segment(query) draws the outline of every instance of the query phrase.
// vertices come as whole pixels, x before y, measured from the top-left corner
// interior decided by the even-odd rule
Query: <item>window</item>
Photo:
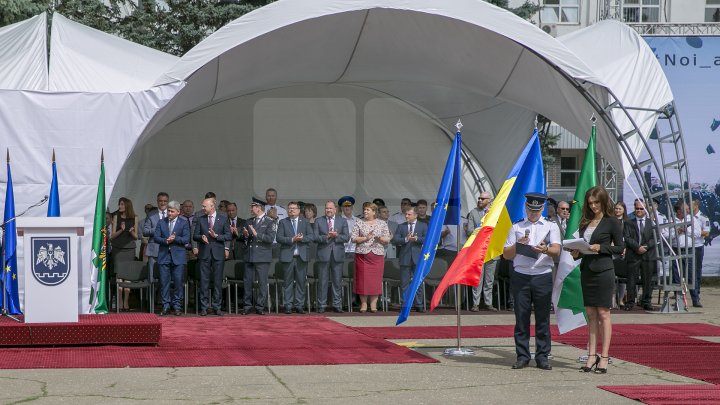
[[[720,22],[720,0],[706,0],[705,17],[704,22]]]
[[[578,179],[580,173],[579,158],[574,150],[563,150],[560,160],[560,187],[577,187]]]
[[[636,23],[659,22],[660,8],[660,0],[624,0],[623,5],[623,18],[626,23]]]
[[[544,23],[579,23],[579,0],[545,0],[543,9],[541,11],[540,20]]]

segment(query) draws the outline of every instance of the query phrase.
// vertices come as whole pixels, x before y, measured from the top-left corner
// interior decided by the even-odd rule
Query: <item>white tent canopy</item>
[[[540,113],[587,140],[594,107],[578,89],[585,89],[597,100],[610,101],[608,89],[624,103],[648,109],[662,109],[673,97],[654,57],[636,34],[619,23],[596,24],[560,42],[510,13],[478,0],[435,1],[431,0],[281,0],[231,22],[178,59],[81,26],[60,17],[54,18],[49,70],[44,70],[37,42],[44,41],[44,17],[15,25],[27,28],[22,36],[7,28],[0,30],[0,50],[14,56],[20,48],[35,49],[35,57],[25,64],[42,72],[37,80],[4,82],[0,97],[0,129],[4,133],[0,147],[10,147],[17,207],[24,207],[48,193],[51,148],[57,152],[62,215],[86,217],[86,236],[79,247],[84,258],[82,302],[86,304],[92,215],[97,182],[100,148],[105,148],[108,192],[132,198],[137,210],[160,190],[168,191],[173,199],[198,199],[208,190],[241,203],[273,186],[279,190],[281,200],[294,199],[317,202],[351,193],[361,201],[380,196],[391,204],[403,197],[433,199],[456,121],[462,119],[465,151],[481,166],[491,189],[499,186],[531,133],[535,115]],[[598,151],[620,171],[624,166],[618,143],[603,122],[599,122]],[[644,132],[655,122],[653,113],[630,111]],[[468,184],[464,201],[472,203],[476,185]],[[624,130],[629,124],[619,117],[616,124]],[[13,46],[12,35],[24,39]],[[610,37],[615,44],[601,45]]]

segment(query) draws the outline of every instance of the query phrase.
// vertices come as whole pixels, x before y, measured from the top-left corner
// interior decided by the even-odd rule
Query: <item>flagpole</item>
[[[444,351],[444,355],[449,356],[474,356],[475,354],[473,348],[463,348],[461,342],[461,284],[455,284],[455,288],[457,320],[457,344],[455,348],[449,348]],[[460,233],[462,229],[462,221],[458,221],[456,235],[456,243],[457,251],[460,252],[461,242],[461,238]],[[455,126],[459,134],[463,125],[459,119]],[[458,149],[458,155],[460,155],[462,150],[462,142],[461,140]]]
[[[4,240],[0,247],[0,253],[2,256],[2,269],[0,270],[0,274],[2,274],[2,309],[0,312],[0,317],[7,317],[17,322],[21,322],[20,319],[10,314],[8,310],[8,298],[7,285],[9,277],[5,268],[9,265],[6,262],[5,252],[6,244]],[[3,239],[6,239],[6,225],[12,221],[14,221],[16,217],[14,216],[1,224],[0,224],[3,234]],[[6,153],[7,164],[9,165],[10,161],[9,152],[9,147]]]

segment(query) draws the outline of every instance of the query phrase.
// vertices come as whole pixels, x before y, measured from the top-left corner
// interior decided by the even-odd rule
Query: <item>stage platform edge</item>
[[[0,347],[54,346],[83,345],[158,345],[162,336],[162,323],[157,315],[146,313],[123,313],[119,314],[94,315],[80,315],[78,323],[36,323],[28,324],[0,316]]]

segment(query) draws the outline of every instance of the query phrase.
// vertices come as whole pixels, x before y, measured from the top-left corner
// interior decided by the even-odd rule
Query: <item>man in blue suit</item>
[[[224,273],[225,251],[225,243],[233,238],[230,229],[230,223],[226,214],[216,211],[215,198],[205,198],[202,203],[203,215],[197,217],[192,240],[198,242],[198,259],[200,266],[200,316],[207,315],[209,304],[208,290],[211,278],[213,283],[212,310],[217,316],[223,316],[220,308],[222,300],[222,281]]]
[[[411,281],[414,270],[419,260],[422,247],[428,228],[426,223],[418,220],[418,216],[414,207],[410,207],[405,212],[406,222],[399,225],[391,241],[393,245],[397,246],[397,252],[401,273],[401,293],[403,298],[405,298],[405,292]],[[419,312],[425,312],[420,289],[418,290],[414,298],[413,307]]]
[[[324,314],[327,302],[328,283],[331,279],[332,291],[332,303],[334,312],[343,313],[341,300],[342,292],[342,268],[345,258],[345,244],[350,238],[347,221],[341,216],[336,215],[337,211],[337,206],[334,201],[327,201],[325,205],[325,216],[320,217],[316,220],[317,234],[315,240],[318,244],[317,251],[317,260],[320,264],[319,273],[318,312]]]
[[[294,201],[289,203],[287,207],[288,217],[280,220],[278,224],[276,241],[280,244],[280,251],[279,260],[282,264],[284,279],[284,292],[285,314],[291,314],[293,310],[299,314],[304,314],[305,291],[307,270],[309,254],[308,249],[308,244],[314,241],[313,229],[311,225],[306,219],[299,217],[300,211],[299,204]]]
[[[161,315],[169,315],[171,306],[176,316],[182,315],[184,289],[183,285],[184,269],[186,262],[186,252],[185,246],[190,242],[190,228],[187,220],[180,216],[180,202],[172,201],[167,204],[167,217],[159,221],[155,229],[153,240],[158,246],[157,260],[159,267],[160,288],[163,308]],[[171,301],[170,294],[170,288],[171,280],[174,285],[174,293]]]

